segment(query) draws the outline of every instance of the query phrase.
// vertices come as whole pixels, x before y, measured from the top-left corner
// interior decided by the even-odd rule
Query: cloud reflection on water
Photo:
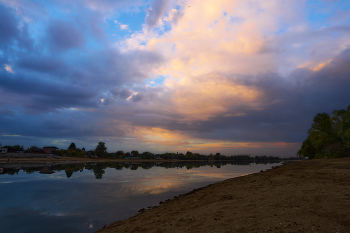
[[[208,166],[190,169],[185,167],[176,169],[166,169],[162,167],[154,167],[150,169],[139,169],[135,170],[127,169],[118,170],[111,168],[106,168],[102,179],[96,179],[93,172],[85,169],[81,172],[76,172],[68,179],[64,178],[66,174],[64,170],[58,171],[50,175],[35,173],[28,174],[21,171],[16,175],[11,176],[5,175],[0,176],[0,187],[1,191],[0,196],[0,222],[5,223],[0,225],[0,232],[38,232],[42,231],[59,232],[93,232],[105,225],[115,221],[125,219],[137,213],[138,209],[156,205],[161,201],[171,198],[176,195],[190,191],[194,189],[229,178],[260,171],[271,167],[271,165],[261,165],[253,164],[249,166],[225,165],[220,168]]]

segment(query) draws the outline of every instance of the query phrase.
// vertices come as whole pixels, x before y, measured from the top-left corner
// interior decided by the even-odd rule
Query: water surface
[[[46,165],[28,165],[24,168],[19,165],[3,166],[2,173],[0,177],[0,232],[93,232],[118,220],[123,220],[138,213],[141,208],[158,205],[159,202],[204,186],[226,179],[261,171],[271,168],[273,164],[259,164],[237,165],[229,163],[185,162],[187,163],[159,163],[125,164],[119,163],[97,164],[59,165],[54,166]]]

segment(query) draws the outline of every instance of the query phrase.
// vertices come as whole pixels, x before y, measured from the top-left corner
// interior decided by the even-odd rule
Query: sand
[[[350,232],[350,158],[343,159],[331,159],[290,162],[271,170],[230,179],[204,187],[168,201],[158,206],[143,212],[126,220],[116,222],[98,231],[99,233],[122,232],[228,232]]]

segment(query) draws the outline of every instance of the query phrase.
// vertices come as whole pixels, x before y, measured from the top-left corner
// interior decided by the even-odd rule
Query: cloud
[[[128,29],[128,25],[120,24],[120,28],[123,30],[124,30]]]
[[[130,90],[126,89],[120,89],[122,90],[117,89],[113,89],[111,92],[113,95],[122,99],[127,99],[131,96],[132,96],[133,93]]]
[[[133,95],[131,99],[132,101],[137,102],[141,101],[145,96],[141,93],[140,93]]]
[[[68,68],[66,64],[62,61],[54,57],[42,56],[41,57],[35,56],[23,56],[21,60],[19,61],[18,65],[19,67],[41,72],[46,73],[58,72],[60,71],[62,72],[67,71]]]
[[[15,10],[0,4],[0,48],[2,51],[6,51],[10,52],[13,48],[10,46],[15,45],[24,49],[29,50],[32,44],[32,40],[28,34],[27,24],[24,22],[22,22],[17,18]]]
[[[54,49],[58,51],[61,51],[74,48],[82,47],[85,43],[85,39],[83,35],[72,23],[61,21],[52,21],[48,28],[48,37]]]
[[[9,72],[10,73],[15,73],[10,65],[5,64],[4,67],[5,65],[5,70]]]
[[[17,27],[18,20],[16,19],[14,15],[15,11],[2,5],[0,5],[0,39],[2,43],[7,43],[12,39],[17,39],[19,36],[20,32],[18,28]]]
[[[153,0],[150,7],[146,12],[147,12],[147,15],[145,19],[145,23],[148,29],[148,30],[152,30],[158,23],[158,22],[163,14],[164,14],[168,1],[166,0]]]
[[[210,0],[168,1],[152,0],[149,9],[146,1],[110,1],[80,0],[73,3],[65,1],[46,1],[40,4],[33,1],[1,1],[5,5],[0,5],[0,63],[3,67],[0,71],[0,83],[1,131],[9,135],[22,135],[24,141],[31,137],[48,138],[62,142],[68,138],[75,138],[95,145],[97,140],[104,140],[115,147],[128,148],[136,147],[160,150],[178,147],[184,150],[215,151],[217,147],[227,151],[243,151],[251,147],[257,153],[264,153],[274,147],[280,152],[285,151],[292,155],[306,135],[306,131],[316,113],[348,107],[347,99],[349,87],[350,37],[347,11],[330,2],[324,2],[324,6],[315,4],[312,16],[305,1],[250,1],[214,1]],[[140,11],[143,19],[137,24],[135,14]],[[321,14],[326,9],[330,17]],[[175,138],[169,138],[173,131]]]

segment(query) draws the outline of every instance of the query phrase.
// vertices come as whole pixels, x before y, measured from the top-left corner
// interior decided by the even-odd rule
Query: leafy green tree
[[[40,150],[40,148],[36,146],[32,146],[28,148],[28,151],[31,152]]]
[[[315,117],[312,124],[310,129],[308,131],[308,137],[303,143],[301,148],[297,154],[299,157],[320,158],[332,158],[350,156],[350,106],[345,110],[335,110],[329,115],[326,113],[318,113]]]
[[[120,150],[121,151],[117,151],[116,154],[116,155],[123,156],[124,155],[124,151]]]
[[[82,151],[85,151],[85,148],[83,146]]]
[[[122,151],[117,151],[115,155],[115,158],[119,159],[120,158],[123,156],[124,156],[124,151],[120,150]]]
[[[350,105],[347,109],[346,114],[345,112],[342,116],[342,121],[341,128],[338,133],[341,138],[343,142],[349,150],[350,148]]]
[[[137,151],[131,151],[131,154],[134,156],[139,156],[139,152]]]
[[[19,145],[14,145],[16,146],[12,146],[12,150],[13,149],[17,151],[23,151],[24,149],[24,147]]]
[[[95,150],[95,152],[96,156],[101,157],[103,157],[107,155],[107,149],[104,142],[99,142]]]
[[[305,157],[314,158],[316,154],[316,151],[310,139],[311,138],[307,138],[303,143],[300,151],[300,155],[303,155]]]
[[[85,152],[81,150],[78,152],[78,156],[80,157],[84,157],[85,156]]]
[[[147,152],[143,152],[141,155],[142,159],[155,159],[155,157],[153,153]]]
[[[60,156],[63,156],[65,154],[65,150],[61,149],[59,150],[57,150],[57,154]]]

